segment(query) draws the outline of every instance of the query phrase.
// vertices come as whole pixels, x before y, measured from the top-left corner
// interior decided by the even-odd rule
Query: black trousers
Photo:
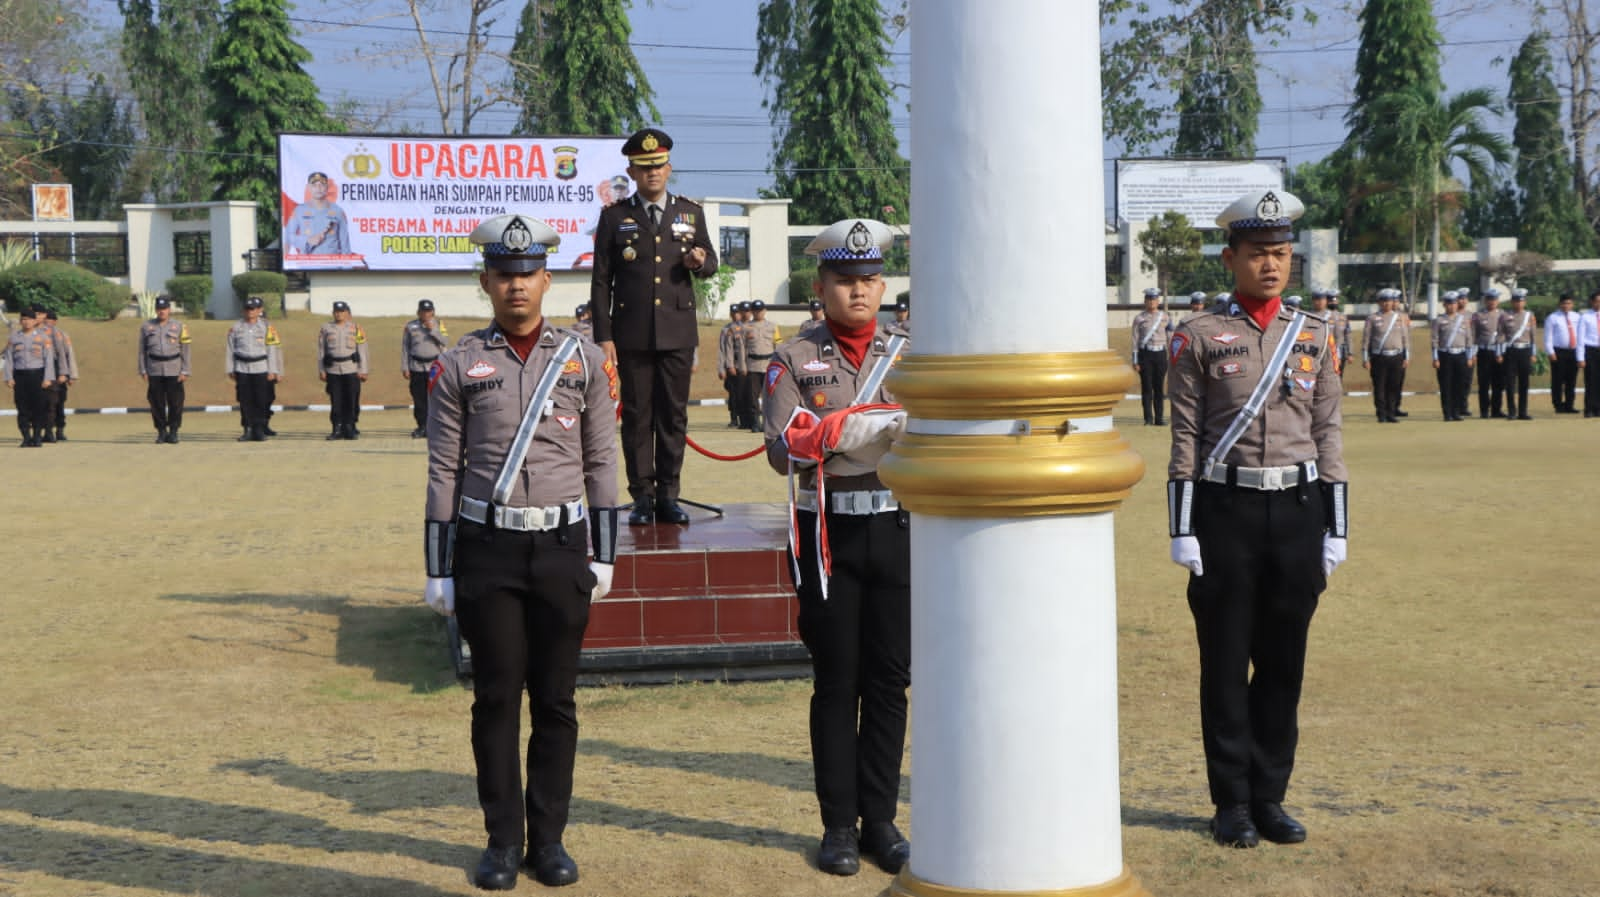
[[[1477,373],[1479,416],[1485,418],[1502,414],[1503,405],[1504,375],[1494,350],[1478,348],[1476,361]]]
[[[1563,349],[1559,348],[1554,350],[1551,362],[1551,389],[1552,401],[1556,410],[1575,410],[1577,374],[1578,371],[1576,349]]]
[[[1399,355],[1391,356],[1373,355],[1370,360],[1370,368],[1373,386],[1372,392],[1374,404],[1379,419],[1394,419],[1399,408],[1405,373],[1405,358]]]
[[[618,350],[618,372],[622,405],[621,436],[628,490],[634,501],[675,500],[679,492],[679,481],[687,437],[687,407],[694,348],[670,350]]]
[[[326,391],[330,400],[330,421],[335,431],[345,426],[354,427],[359,414],[361,382],[358,374],[336,374],[328,373],[326,377]]]
[[[526,533],[490,529],[464,520],[459,525],[455,554],[456,616],[472,652],[475,679],[471,729],[479,798],[491,847],[536,845],[559,843],[569,815],[578,727],[574,695],[582,642],[590,611],[590,593],[596,581],[588,566],[586,524],[579,522],[550,532]],[[522,787],[520,723],[524,687],[530,696],[531,731],[526,746],[526,789]]]
[[[170,428],[175,430],[181,427],[186,391],[185,384],[176,376],[149,375],[147,385],[147,399],[154,426],[159,431],[164,431]]]
[[[240,406],[242,424],[246,429],[266,425],[270,400],[268,373],[236,373],[235,378],[235,389],[236,399]]]
[[[1169,361],[1166,351],[1162,350],[1155,351],[1140,349],[1138,353],[1140,386],[1144,420],[1147,424],[1164,422],[1165,414],[1165,395],[1164,390],[1167,377]]]
[[[63,430],[66,422],[66,408],[69,398],[70,381],[66,383],[58,383],[54,389],[55,397],[53,408],[53,424],[59,430]]]
[[[1507,406],[1507,415],[1513,417],[1529,414],[1528,398],[1532,369],[1532,359],[1533,351],[1531,347],[1519,348],[1511,347],[1505,349],[1500,367],[1503,371],[1505,395]]]
[[[1439,385],[1443,416],[1447,419],[1459,418],[1465,409],[1467,390],[1471,375],[1466,354],[1450,354],[1441,352],[1439,356],[1439,367],[1436,372]]]
[[[741,424],[745,421],[744,412],[744,394],[743,374],[729,374],[724,371],[723,380],[724,388],[727,394],[727,405],[731,424]]]
[[[860,516],[828,514],[827,535],[833,559],[826,600],[822,596],[816,550],[816,514],[798,511],[799,632],[813,659],[814,683],[809,722],[816,791],[824,828],[894,820],[896,813],[907,720],[907,690],[910,684],[909,516],[903,511]]]
[[[65,385],[58,382],[50,382],[43,385],[44,397],[44,406],[39,426],[46,428],[52,428],[62,411],[64,401]]]
[[[43,383],[44,369],[26,370],[20,369],[8,372],[8,376],[14,381],[14,400],[16,405],[18,429],[25,440],[34,436],[36,432],[41,433],[46,425],[46,403]]]
[[[429,393],[428,388],[429,377],[426,371],[411,371],[408,380],[408,386],[412,403],[412,411],[416,427],[425,429],[427,422]]]
[[[1200,482],[1196,490],[1192,524],[1200,545],[1204,576],[1190,576],[1187,595],[1196,626],[1201,668],[1200,696],[1203,741],[1211,799],[1218,807],[1253,801],[1282,802],[1293,769],[1298,737],[1297,710],[1301,692],[1309,625],[1326,582],[1320,563],[1325,525],[1322,491],[1317,485],[1268,493]]]
[[[759,370],[748,372],[744,375],[745,403],[745,408],[747,416],[745,423],[750,426],[756,426],[760,424],[762,419],[762,409],[763,391],[765,383],[765,367]]]
[[[1585,413],[1594,416],[1600,416],[1600,346],[1586,345],[1584,375],[1585,394],[1583,409]]]

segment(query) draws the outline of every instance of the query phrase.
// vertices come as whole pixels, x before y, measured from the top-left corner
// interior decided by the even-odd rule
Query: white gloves
[[[1203,576],[1203,567],[1200,546],[1196,537],[1192,536],[1181,536],[1172,538],[1170,552],[1171,560],[1176,564],[1187,569],[1196,576]]]
[[[591,562],[589,566],[591,571],[595,574],[597,581],[591,592],[591,601],[602,599],[611,590],[615,565],[596,562]]]
[[[424,601],[439,614],[445,616],[453,616],[455,603],[455,589],[453,577],[429,577],[426,581],[424,592]]]
[[[905,410],[882,411],[874,410],[850,414],[841,425],[837,441],[830,450],[843,454],[853,453],[865,447],[880,444],[885,452],[889,445],[905,428],[907,417]]]
[[[1325,535],[1323,541],[1322,566],[1325,576],[1331,576],[1335,569],[1347,559],[1347,538]]]

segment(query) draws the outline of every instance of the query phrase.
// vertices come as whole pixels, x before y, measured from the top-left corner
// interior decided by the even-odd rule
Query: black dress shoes
[[[686,524],[690,522],[690,517],[679,505],[675,499],[658,499],[655,503],[655,517],[658,522],[670,524]]]
[[[1402,410],[1396,410],[1395,416],[1403,418],[1405,417],[1409,417],[1409,413]]]
[[[166,442],[170,444],[178,444],[180,440],[177,427],[173,427],[168,430],[166,436]]]
[[[879,868],[888,873],[896,875],[909,860],[911,849],[910,843],[891,821],[890,822],[864,823],[860,841],[860,852],[872,858]]]
[[[559,887],[575,883],[580,879],[577,865],[559,842],[535,847],[525,863],[537,881],[548,887]]]
[[[1260,835],[1251,818],[1251,810],[1249,804],[1236,804],[1228,807],[1220,807],[1210,823],[1210,830],[1215,841],[1222,846],[1240,848],[1254,848],[1259,844]]]
[[[857,874],[860,866],[859,836],[854,826],[826,828],[817,856],[818,869],[833,875],[848,876]]]
[[[629,526],[644,525],[652,525],[655,521],[652,505],[641,500],[634,503],[633,508],[628,517]]]
[[[1278,802],[1256,802],[1251,805],[1251,817],[1261,837],[1278,844],[1296,844],[1306,841],[1307,833],[1305,827],[1285,812]]]
[[[417,427],[410,434],[412,439],[426,438],[426,432],[425,428]]]
[[[473,881],[478,888],[486,890],[510,890],[516,886],[519,866],[523,858],[523,851],[520,846],[504,847],[491,847],[485,849],[474,872]]]
[[[268,425],[263,425],[261,428],[261,434],[265,437],[275,437],[279,434]]]

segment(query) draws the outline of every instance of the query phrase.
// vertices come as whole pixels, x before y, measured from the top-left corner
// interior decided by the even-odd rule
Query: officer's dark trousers
[[[408,383],[412,404],[413,417],[417,428],[426,428],[428,411],[428,384],[429,380],[427,371],[411,371]]]
[[[907,720],[907,691],[910,681],[909,527],[905,511],[861,516],[830,514],[827,521],[833,566],[826,599],[822,597],[816,550],[815,513],[797,512],[799,585],[799,632],[814,661],[814,688],[810,706],[810,730],[816,791],[824,827],[852,826],[857,822],[886,822],[895,819]]]
[[[629,493],[635,501],[675,500],[679,492],[679,480],[687,438],[687,406],[694,349],[685,348],[670,350],[617,350],[620,393],[622,403],[621,438]]]
[[[53,410],[53,424],[59,430],[64,430],[66,419],[66,410],[69,399],[70,382],[68,383],[58,383],[54,389],[55,395]]]
[[[17,413],[18,428],[24,440],[30,439],[37,433],[41,433],[45,426],[45,391],[43,387],[44,369],[24,370],[8,371],[8,376],[14,380],[14,397]]]
[[[184,403],[186,396],[185,384],[176,376],[149,375],[147,385],[147,400],[155,429],[163,432],[169,428],[175,430],[181,427]]]
[[[53,427],[62,410],[64,402],[64,385],[58,382],[46,383],[43,388],[45,404],[39,426],[43,428],[49,428]]]
[[[1585,414],[1589,416],[1600,416],[1600,345],[1585,345],[1584,387],[1585,393],[1583,408]]]
[[[1441,352],[1439,356],[1439,367],[1437,373],[1443,416],[1447,419],[1453,419],[1460,416],[1464,408],[1467,385],[1471,377],[1465,354],[1452,354]]]
[[[1502,411],[1502,395],[1504,387],[1504,376],[1494,350],[1479,348],[1477,352],[1477,373],[1479,416],[1483,418],[1500,415]]]
[[[574,696],[581,645],[589,615],[594,576],[587,566],[586,524],[579,522],[550,532],[526,533],[493,530],[462,520],[455,549],[456,613],[461,630],[472,651],[475,686],[471,729],[479,798],[491,847],[522,846],[525,832],[530,847],[559,842],[568,819],[578,727]],[[531,731],[526,748],[526,789],[521,788],[520,722],[524,687],[530,696]]]
[[[343,427],[354,427],[358,415],[360,398],[361,382],[357,374],[331,374],[326,374],[326,390],[330,400],[330,422],[336,431]]]
[[[247,430],[254,427],[264,427],[267,420],[266,410],[270,406],[268,374],[262,373],[237,373],[235,377],[235,386],[236,398],[240,406],[242,423]]]
[[[1399,355],[1389,356],[1373,355],[1370,360],[1370,368],[1373,386],[1373,399],[1378,418],[1382,420],[1396,418],[1399,407],[1405,372],[1405,357]]]
[[[1197,487],[1193,515],[1194,532],[1200,544],[1204,576],[1190,576],[1187,598],[1195,620],[1201,664],[1201,719],[1210,793],[1214,805],[1225,806],[1252,801],[1282,802],[1286,793],[1298,741],[1297,710],[1301,690],[1309,624],[1326,583],[1320,562],[1325,521],[1320,487],[1263,492],[1201,482]]]
[[[1505,348],[1501,367],[1503,371],[1505,392],[1508,416],[1513,417],[1529,414],[1528,398],[1532,369],[1532,348]]]
[[[744,377],[746,418],[745,422],[747,426],[755,427],[760,424],[762,417],[762,400],[765,383],[765,366],[760,369],[746,373]]]
[[[744,409],[744,392],[743,374],[724,374],[723,381],[726,393],[730,424],[741,425],[745,422]]]
[[[1576,349],[1558,349],[1554,350],[1551,362],[1551,392],[1553,405],[1556,410],[1575,411],[1577,372]]]
[[[1164,422],[1165,414],[1165,396],[1164,389],[1168,372],[1168,354],[1163,350],[1154,351],[1141,349],[1138,353],[1142,404],[1145,424],[1159,424]]]

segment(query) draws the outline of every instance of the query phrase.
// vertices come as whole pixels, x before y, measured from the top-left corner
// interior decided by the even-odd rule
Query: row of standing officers
[[[13,389],[22,447],[35,447],[66,440],[66,421],[65,408],[69,387],[79,379],[77,359],[70,337],[57,325],[58,313],[38,305],[19,312],[16,326],[11,328],[0,364],[3,368],[6,386]]]

